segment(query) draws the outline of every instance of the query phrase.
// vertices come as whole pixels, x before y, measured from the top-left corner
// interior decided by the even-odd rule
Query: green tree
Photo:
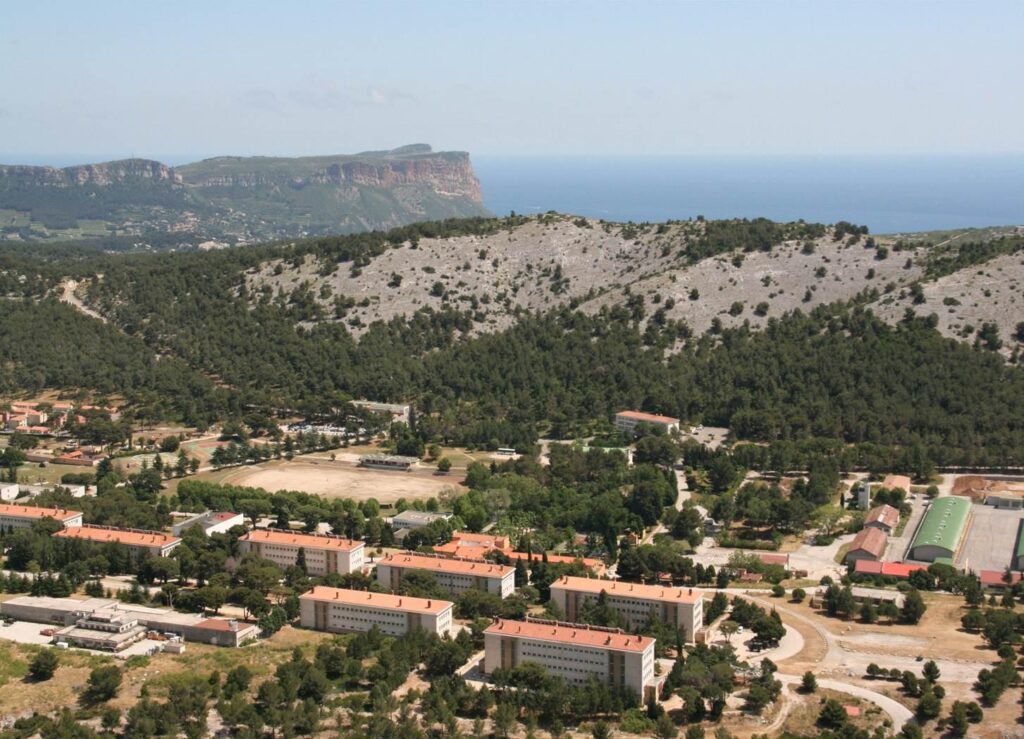
[[[122,682],[122,673],[120,668],[115,665],[94,668],[87,679],[86,687],[82,695],[82,702],[89,706],[105,702],[115,697]]]
[[[810,671],[806,671],[802,677],[801,686],[802,690],[806,693],[814,693],[817,689],[817,683],[815,675]]]
[[[54,675],[59,663],[59,659],[55,650],[46,648],[37,653],[29,664],[28,673],[29,677],[34,681],[45,681],[50,679]]]

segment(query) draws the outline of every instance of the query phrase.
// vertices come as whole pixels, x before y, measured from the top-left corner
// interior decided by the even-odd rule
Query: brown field
[[[458,476],[435,476],[427,472],[395,472],[361,469],[347,462],[305,458],[291,461],[275,461],[252,466],[231,469],[225,473],[214,473],[219,483],[262,488],[269,491],[294,490],[315,494],[328,498],[350,498],[356,500],[375,499],[383,504],[395,503],[399,498],[424,499],[437,496],[446,488],[462,491]]]

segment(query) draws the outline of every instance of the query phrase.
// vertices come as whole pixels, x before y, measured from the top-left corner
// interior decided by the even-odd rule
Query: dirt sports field
[[[289,462],[272,462],[234,469],[217,481],[227,484],[262,488],[269,491],[294,490],[320,495],[326,498],[351,498],[358,501],[373,498],[383,504],[393,503],[400,498],[411,500],[438,496],[445,487],[461,490],[457,476],[434,476],[429,471],[411,472],[369,470],[356,467],[349,463],[324,460],[296,460]]]

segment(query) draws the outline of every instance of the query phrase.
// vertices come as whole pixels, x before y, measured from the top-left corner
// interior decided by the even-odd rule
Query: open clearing
[[[383,504],[391,504],[401,498],[409,500],[437,497],[445,488],[462,489],[455,477],[435,476],[427,472],[395,472],[362,469],[343,462],[332,462],[328,460],[295,460],[293,461],[271,462],[233,469],[217,481],[227,484],[262,488],[269,491],[294,490],[318,495],[328,498],[349,498],[359,501],[373,498]]]

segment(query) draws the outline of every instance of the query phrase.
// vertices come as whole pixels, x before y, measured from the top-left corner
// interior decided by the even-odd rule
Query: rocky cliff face
[[[401,186],[422,185],[445,197],[463,197],[477,203],[482,203],[480,184],[473,169],[467,152],[433,153],[421,144],[409,154],[396,155],[392,152],[372,153],[347,157],[329,157],[286,160],[261,157],[245,158],[218,158],[182,167],[184,183],[195,188],[284,186],[300,189],[313,185],[324,185],[341,187],[360,186],[389,189]]]
[[[60,168],[42,166],[0,165],[0,178],[5,178],[25,186],[63,187],[91,185],[103,187],[138,179],[180,184],[182,180],[172,168],[158,161],[142,159],[129,159],[117,161]]]

